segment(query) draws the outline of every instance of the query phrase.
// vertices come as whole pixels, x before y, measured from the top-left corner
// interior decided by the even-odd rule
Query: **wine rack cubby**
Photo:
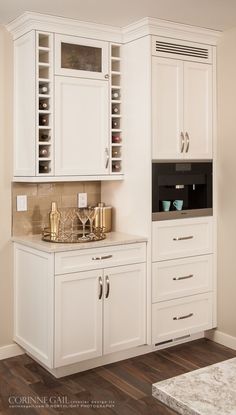
[[[123,148],[122,123],[122,101],[121,72],[121,46],[117,44],[111,44],[110,48],[110,58],[111,60],[110,65],[111,77],[110,90],[111,96],[110,102],[111,118],[111,147],[110,145],[111,152],[110,156],[111,160],[111,174],[123,174],[122,158]]]
[[[37,114],[36,115],[37,124],[36,131],[36,147],[37,169],[37,175],[42,176],[53,175],[54,171],[53,160],[53,35],[45,32],[37,32],[36,41],[36,92],[37,90],[36,98],[37,102],[36,107]]]

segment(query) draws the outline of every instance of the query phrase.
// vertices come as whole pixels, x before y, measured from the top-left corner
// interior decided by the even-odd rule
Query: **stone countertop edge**
[[[156,398],[170,409],[172,409],[181,415],[201,415],[199,411],[198,413],[197,411],[190,408],[189,408],[188,404],[176,399],[165,391],[158,389],[158,387],[153,384],[152,387],[152,396]]]
[[[60,243],[46,242],[42,240],[41,234],[34,235],[30,236],[13,236],[11,239],[13,242],[21,244],[31,248],[40,250],[44,252],[51,253],[70,251],[84,249],[91,249],[100,248],[119,245],[125,244],[140,243],[149,241],[146,237],[117,232],[111,232],[107,234],[106,239],[100,241],[83,243]]]

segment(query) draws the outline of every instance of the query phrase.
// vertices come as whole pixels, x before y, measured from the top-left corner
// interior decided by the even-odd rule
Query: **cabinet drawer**
[[[213,255],[206,255],[202,256],[192,257],[189,258],[158,262],[152,264],[152,302],[154,303],[160,301],[173,299],[182,297],[207,292],[212,290],[213,262]]]
[[[212,328],[212,295],[209,293],[174,300],[153,304],[152,309],[152,340],[153,344],[168,340],[175,339],[182,336],[198,332]]]
[[[75,272],[92,269],[101,269],[101,268],[142,262],[146,261],[146,243],[137,243],[133,244],[121,245],[91,249],[87,249],[65,252],[55,254],[55,274],[63,274]]]
[[[203,217],[205,218],[183,219],[158,222],[152,222],[152,261],[157,261],[199,255],[212,253],[213,249],[213,221],[212,217]]]

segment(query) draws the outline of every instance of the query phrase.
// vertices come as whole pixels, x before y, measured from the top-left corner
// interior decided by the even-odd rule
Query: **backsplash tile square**
[[[44,226],[48,226],[48,217],[51,207],[51,202],[56,201],[58,205],[58,208],[73,207],[77,207],[77,193],[86,191],[88,199],[88,205],[95,205],[101,201],[101,182],[64,182],[62,183],[42,183],[38,184],[26,183],[13,183],[12,188],[12,234],[15,236],[25,235],[40,234]],[[16,199],[17,195],[27,195],[28,209],[26,212],[16,212]]]

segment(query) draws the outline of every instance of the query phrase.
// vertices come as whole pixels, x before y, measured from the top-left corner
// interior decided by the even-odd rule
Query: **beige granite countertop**
[[[18,236],[12,237],[12,241],[15,242],[20,243],[26,246],[46,252],[51,253],[76,250],[82,249],[106,247],[107,246],[113,246],[123,244],[127,244],[143,242],[147,242],[147,238],[135,235],[131,235],[123,233],[115,232],[111,232],[106,234],[106,239],[100,241],[85,243],[54,243],[42,241],[41,235],[24,236]]]

